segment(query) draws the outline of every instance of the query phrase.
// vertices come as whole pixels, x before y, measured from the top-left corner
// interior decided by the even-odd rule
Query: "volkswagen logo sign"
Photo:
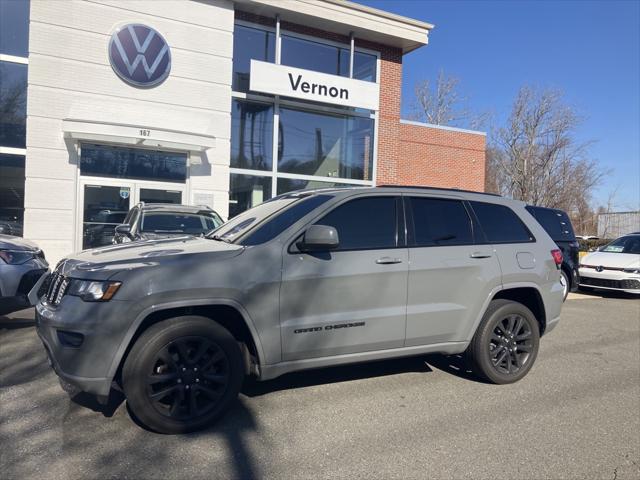
[[[603,266],[596,266],[595,270],[598,272],[602,272],[604,270]]]
[[[117,75],[127,83],[137,87],[148,88],[155,86],[164,81],[170,72],[171,64],[171,55],[169,47],[164,38],[155,30],[145,25],[139,24],[129,24],[117,28],[113,33],[109,42],[108,53],[110,64]]]

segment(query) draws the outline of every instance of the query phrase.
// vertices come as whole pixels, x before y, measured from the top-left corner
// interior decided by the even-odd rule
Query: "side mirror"
[[[324,251],[334,249],[339,246],[339,239],[337,230],[333,227],[324,225],[312,225],[305,232],[301,241],[298,246],[301,251]]]
[[[115,227],[115,234],[124,235],[130,238],[131,236],[131,226],[128,224],[120,224]]]

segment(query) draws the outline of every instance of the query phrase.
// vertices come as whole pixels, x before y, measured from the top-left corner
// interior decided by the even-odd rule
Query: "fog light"
[[[82,344],[85,336],[79,333],[61,330],[57,330],[58,339],[60,343],[64,346],[76,348],[80,347]]]

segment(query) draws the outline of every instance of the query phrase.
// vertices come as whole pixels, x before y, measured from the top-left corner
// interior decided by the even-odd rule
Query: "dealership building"
[[[327,186],[420,185],[483,190],[485,181],[485,137],[484,133],[401,120],[401,89],[403,56],[426,45],[433,25],[342,0],[62,0],[0,1],[0,231],[21,235],[37,242],[53,262],[71,252],[95,245],[89,232],[98,228],[110,228],[121,222],[131,206],[139,202],[167,202],[209,206],[228,218],[272,197],[293,190]]]

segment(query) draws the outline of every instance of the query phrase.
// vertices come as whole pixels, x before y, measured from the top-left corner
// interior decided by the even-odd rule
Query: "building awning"
[[[64,137],[84,141],[114,143],[119,144],[196,152],[202,152],[215,146],[215,137],[211,135],[196,134],[189,132],[134,125],[98,122],[89,120],[71,119],[63,119],[63,126]]]
[[[428,43],[428,34],[434,25],[349,1],[341,0],[235,0],[238,8],[254,14],[270,17],[279,16],[282,20],[348,36],[352,33],[358,39],[366,40],[399,48],[406,54]]]

